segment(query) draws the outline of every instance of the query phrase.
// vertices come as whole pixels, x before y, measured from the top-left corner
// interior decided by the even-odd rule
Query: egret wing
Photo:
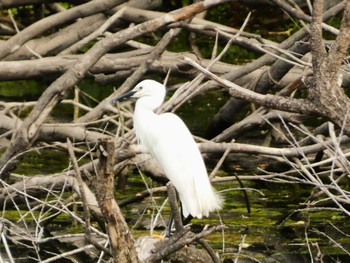
[[[163,169],[166,175],[174,185],[178,192],[183,205],[183,212],[185,216],[191,215],[200,218],[204,215],[207,216],[210,211],[220,208],[221,203],[221,199],[213,189],[209,181],[206,169],[200,152],[189,130],[180,118],[174,114],[170,113],[166,113],[161,115],[156,115],[152,122],[151,128],[146,132],[147,136],[140,136],[141,142],[155,158]]]

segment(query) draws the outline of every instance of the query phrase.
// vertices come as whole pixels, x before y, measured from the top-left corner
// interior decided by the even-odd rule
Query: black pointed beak
[[[129,98],[137,92],[133,90],[131,90],[119,96],[111,101],[111,104],[114,105],[118,102],[116,101],[118,101]]]

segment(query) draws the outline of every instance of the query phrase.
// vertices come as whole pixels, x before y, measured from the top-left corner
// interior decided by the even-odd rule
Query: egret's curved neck
[[[153,111],[162,105],[162,104],[164,100],[164,96],[146,96],[140,98],[136,101],[135,110],[135,111],[140,110],[148,110]]]

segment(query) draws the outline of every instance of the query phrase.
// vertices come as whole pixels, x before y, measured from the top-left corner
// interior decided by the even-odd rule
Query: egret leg
[[[171,233],[171,231],[174,219],[173,213],[171,213],[169,219],[166,229],[166,233],[165,234],[167,238],[170,237]]]
[[[172,226],[174,222],[174,213],[171,213],[169,219],[166,229],[166,237],[170,237],[171,233]],[[179,207],[181,207],[180,211],[181,215],[181,221],[183,226],[188,224],[193,218],[190,214],[188,217],[184,217],[183,213],[182,212],[182,205]]]
[[[176,231],[180,231],[183,230],[183,226],[180,213],[178,208],[177,203],[175,187],[169,182],[168,184],[167,182],[167,189],[170,207],[171,209],[171,214],[170,216],[166,235],[170,236],[172,224],[175,223],[175,227]]]

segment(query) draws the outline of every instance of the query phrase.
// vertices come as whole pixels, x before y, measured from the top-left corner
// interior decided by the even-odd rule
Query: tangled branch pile
[[[262,171],[257,176],[240,176],[241,180],[257,179],[311,185],[313,189],[308,203],[301,209],[316,209],[330,203],[330,208],[350,216],[350,194],[347,187],[350,169],[348,145],[350,132],[350,100],[346,93],[350,79],[347,53],[350,41],[350,1],[315,1],[312,8],[297,8],[278,0],[269,0],[270,4],[281,9],[301,25],[281,42],[270,41],[257,34],[247,33],[245,29],[254,15],[247,14],[246,21],[237,28],[204,19],[207,11],[220,7],[230,10],[236,6],[236,1],[220,0],[195,1],[190,5],[178,8],[159,1],[132,1],[125,3],[116,0],[70,1],[64,7],[53,1],[1,1],[0,81],[27,80],[43,80],[51,82],[37,101],[10,101],[5,98],[0,103],[0,120],[1,144],[0,173],[1,177],[0,202],[3,211],[1,224],[3,242],[10,240],[17,245],[30,248],[33,260],[48,262],[61,258],[68,258],[87,249],[92,260],[121,256],[109,253],[107,236],[104,232],[104,216],[98,206],[92,179],[98,171],[96,149],[97,141],[113,139],[115,144],[114,173],[123,182],[129,167],[146,158],[135,145],[130,110],[125,104],[116,109],[109,103],[112,99],[133,87],[140,80],[156,76],[161,81],[168,78],[168,88],[175,92],[158,112],[175,111],[187,102],[213,92],[227,101],[213,118],[206,130],[205,139],[197,138],[202,153],[210,161],[225,153],[234,156],[238,153],[257,156],[265,156],[288,166],[282,173]],[[65,172],[41,176],[36,174],[24,175],[16,174],[16,166],[27,153],[50,148],[69,152],[72,163]],[[85,78],[95,80],[102,88],[107,83],[121,83],[114,92],[94,106],[80,99],[85,95],[79,92],[79,81]],[[48,226],[58,215],[67,214],[85,229],[77,234],[50,233]],[[148,260],[155,261],[210,233],[218,227],[196,235],[191,232],[174,241],[174,249],[169,251],[169,247],[160,247]],[[232,45],[256,54],[257,58],[241,66],[222,59]],[[69,239],[86,240],[87,244],[67,252],[49,247],[44,254],[41,250],[48,241]],[[75,109],[70,123],[49,117],[59,104],[71,104]],[[152,159],[138,164],[139,168],[150,173],[153,179],[164,182],[164,176]],[[188,50],[181,52],[167,50],[168,46],[180,39],[179,33],[185,34],[190,44]],[[120,206],[139,201],[165,188],[161,187],[147,190],[139,195],[118,201]],[[210,56],[202,55],[204,49],[197,46],[199,37],[207,37],[214,43]],[[82,199],[85,216],[72,208],[78,197]],[[16,210],[20,216],[19,221],[8,220],[7,210]],[[339,29],[326,22],[337,16],[342,18]],[[235,180],[235,176],[221,177],[213,175],[213,182]],[[258,131],[258,143],[252,144],[245,139]],[[201,243],[214,261],[218,258],[206,244]],[[100,222],[100,228],[90,224],[90,216]],[[28,216],[36,223],[34,228],[27,226]],[[85,158],[84,165],[75,159],[75,154]],[[154,46],[143,42],[145,36],[151,38]],[[309,245],[311,258],[318,253]],[[14,252],[8,249],[6,254],[11,259]],[[326,31],[329,41],[322,38]],[[170,12],[152,11],[156,8]],[[134,248],[127,246],[130,255]],[[136,257],[124,260],[139,261]],[[75,90],[73,98],[68,94]],[[64,193],[72,193],[68,198]],[[247,4],[246,9],[254,8]]]

